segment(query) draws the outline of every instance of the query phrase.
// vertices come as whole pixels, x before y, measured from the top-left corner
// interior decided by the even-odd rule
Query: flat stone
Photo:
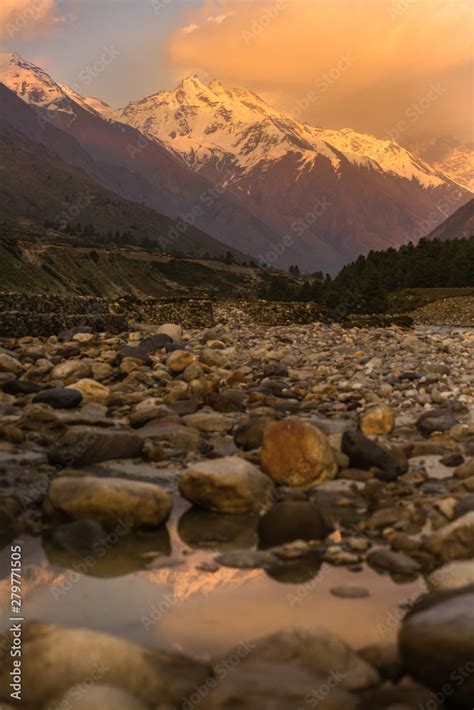
[[[330,593],[334,596],[342,598],[365,598],[371,595],[370,594],[369,590],[364,587],[353,586],[349,585],[330,588]]]
[[[141,454],[143,443],[142,439],[136,433],[124,430],[115,430],[89,426],[77,426],[70,429],[52,446],[48,453],[50,461],[57,464],[73,466],[78,466],[118,458],[132,458]]]
[[[75,519],[91,519],[107,524],[125,523],[131,527],[157,527],[167,519],[171,510],[171,500],[167,492],[153,484],[116,478],[87,477],[60,477],[52,481],[48,490],[48,499],[53,506]]]
[[[188,500],[196,505],[212,511],[231,513],[258,511],[271,503],[273,488],[272,481],[254,465],[237,456],[227,456],[221,458],[197,463],[192,465],[180,476],[179,487],[181,494]]]
[[[46,404],[56,409],[71,409],[77,407],[82,403],[82,392],[69,388],[52,388],[41,391],[34,395],[32,401],[36,403]]]
[[[158,334],[168,335],[174,343],[180,343],[182,339],[183,331],[182,326],[178,324],[167,323],[162,325],[158,329]]]
[[[361,690],[377,684],[380,680],[378,672],[349,647],[338,635],[323,627],[291,627],[266,637],[252,641],[252,647],[246,657],[245,662],[254,660],[281,663],[289,663],[295,668],[300,668],[315,674],[328,677],[337,670],[340,674],[340,687],[346,690]]]
[[[337,472],[337,465],[335,457],[327,438],[322,432],[311,424],[295,418],[290,418],[277,422],[273,422],[267,426],[264,433],[261,457],[262,468],[276,481],[292,486],[298,486],[309,488],[334,478]]]
[[[393,551],[388,548],[380,548],[370,551],[367,557],[367,562],[373,567],[379,570],[387,571],[395,575],[408,576],[412,576],[418,574],[421,569],[419,563],[414,560],[403,552],[397,552]]]

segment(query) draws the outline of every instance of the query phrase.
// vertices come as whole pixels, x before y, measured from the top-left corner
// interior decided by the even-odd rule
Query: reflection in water
[[[209,567],[218,548],[251,546],[255,533],[255,522],[251,516],[222,516],[190,510],[179,520],[179,536],[173,519],[169,524],[169,533],[163,528],[157,531],[124,536],[90,567],[78,573],[78,566],[97,539],[98,528],[92,529],[78,541],[65,528],[58,534],[47,533],[43,538],[24,537],[19,540],[23,547],[24,569],[24,611],[26,619],[38,619],[59,624],[97,629],[160,648],[180,650],[200,656],[222,653],[235,645],[292,625],[322,625],[331,629],[356,648],[369,643],[394,640],[402,614],[400,604],[413,601],[425,588],[422,579],[401,585],[367,567],[357,573],[308,558],[287,561],[278,568],[267,571]],[[329,592],[334,586],[355,585],[367,587],[371,596],[358,599],[335,597]],[[9,572],[7,551],[0,551],[2,613],[8,601]],[[162,567],[162,561],[182,563],[177,566]],[[152,618],[153,624],[144,623],[144,618]],[[207,564],[210,571],[201,570],[203,563]]]
[[[256,530],[259,516],[250,514],[240,514],[230,515],[215,513],[192,507],[187,510],[181,517],[178,523],[178,532],[182,541],[190,547],[196,549],[212,549],[216,550],[245,549],[253,547],[257,541],[257,535]]]
[[[43,533],[42,543],[47,559],[53,568],[72,569],[89,576],[98,577],[116,577],[129,574],[145,567],[156,557],[171,555],[171,544],[167,529],[163,526],[154,531],[141,531],[130,533],[125,530],[121,533],[118,529],[112,532],[104,530],[96,521],[80,520]]]

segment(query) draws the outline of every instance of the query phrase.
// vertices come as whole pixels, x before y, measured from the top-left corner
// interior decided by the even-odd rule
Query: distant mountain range
[[[438,239],[444,241],[459,238],[465,238],[474,236],[474,199],[471,199],[470,201],[458,209],[441,224],[436,227],[427,237],[429,239]]]
[[[429,136],[415,136],[407,140],[406,144],[408,148],[459,184],[474,192],[474,143],[463,143],[457,140],[452,136],[443,136],[439,137]]]
[[[116,111],[98,99],[83,97],[71,89],[54,81],[46,72],[15,54],[0,55],[0,81],[33,109],[39,119],[35,135],[22,125],[21,111],[12,105],[0,115],[12,127],[55,152],[63,161],[83,171],[89,179],[123,197],[159,211],[171,218],[179,217],[223,243],[266,262],[284,266],[296,263],[306,271],[337,271],[342,264],[369,250],[396,246],[420,236],[420,225],[428,224],[430,229],[469,199],[472,193],[445,173],[394,142],[382,140],[347,129],[336,131],[324,130],[301,123],[273,108],[249,90],[225,87],[215,81],[205,85],[195,75],[186,79],[173,91],[163,91]]]

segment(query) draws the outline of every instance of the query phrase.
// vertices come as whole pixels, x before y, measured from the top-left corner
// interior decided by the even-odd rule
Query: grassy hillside
[[[247,297],[257,294],[261,288],[269,285],[275,276],[275,272],[202,258],[178,258],[137,247],[127,247],[88,245],[73,237],[69,237],[33,224],[26,219],[19,222],[4,224],[0,232],[0,291],[7,292],[70,295],[86,295],[113,298],[128,294],[141,298],[148,296],[159,297],[197,296],[236,297]],[[280,274],[288,283],[299,287],[302,279],[296,275]]]

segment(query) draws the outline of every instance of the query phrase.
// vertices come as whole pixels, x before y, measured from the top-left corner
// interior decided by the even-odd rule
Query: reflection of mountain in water
[[[246,584],[264,573],[260,569],[246,570],[222,567],[213,572],[202,571],[198,566],[209,559],[209,554],[196,552],[188,564],[184,564],[177,567],[172,567],[153,570],[145,570],[137,573],[156,585],[167,585],[169,589],[168,594],[175,601],[183,601],[195,595],[208,595],[225,587],[233,590]]]

